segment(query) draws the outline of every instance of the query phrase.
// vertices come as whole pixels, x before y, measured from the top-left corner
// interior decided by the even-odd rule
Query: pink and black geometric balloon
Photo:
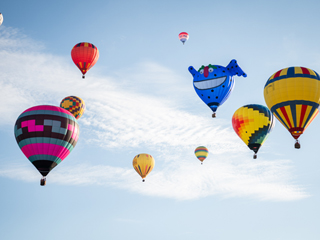
[[[18,118],[15,124],[14,131],[16,140],[21,150],[31,163],[36,167],[43,177],[47,176],[50,171],[66,158],[76,145],[79,135],[79,127],[77,121],[69,111],[59,107],[47,105],[41,105],[39,106],[31,107],[23,112]]]

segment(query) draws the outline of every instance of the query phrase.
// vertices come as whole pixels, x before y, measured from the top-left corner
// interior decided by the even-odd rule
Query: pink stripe
[[[35,106],[28,109],[23,112],[23,113],[26,112],[40,110],[47,110],[59,112],[62,112],[74,117],[70,112],[60,107],[48,105],[38,105],[40,106]]]
[[[42,125],[35,125],[35,120],[26,120],[28,121],[21,122],[21,126],[22,128],[24,127],[28,127],[28,132],[42,131],[44,130],[44,126]]]
[[[45,143],[36,143],[32,144],[28,144],[21,148],[22,151],[25,155],[28,158],[33,155],[37,155],[42,154],[55,156],[60,158],[63,160],[69,155],[70,151],[64,147],[60,146],[60,145]]]

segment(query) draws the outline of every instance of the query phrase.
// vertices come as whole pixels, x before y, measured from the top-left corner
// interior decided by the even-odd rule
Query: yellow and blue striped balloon
[[[201,164],[203,164],[203,161],[207,158],[208,154],[208,150],[207,148],[203,146],[200,146],[195,149],[195,154],[197,158],[201,161]]]
[[[320,77],[315,71],[304,67],[289,67],[278,71],[269,78],[264,89],[264,97],[267,105],[276,118],[284,125],[293,137],[297,140],[295,147],[300,149],[300,144],[298,143],[298,139],[312,121],[317,115],[319,111],[320,97]]]

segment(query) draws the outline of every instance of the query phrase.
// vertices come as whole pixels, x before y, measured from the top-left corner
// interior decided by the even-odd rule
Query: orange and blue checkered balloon
[[[85,111],[86,108],[85,103],[81,98],[74,96],[68,96],[61,101],[60,106],[60,107],[65,109],[67,110],[74,115],[75,118],[78,119],[82,116]]]

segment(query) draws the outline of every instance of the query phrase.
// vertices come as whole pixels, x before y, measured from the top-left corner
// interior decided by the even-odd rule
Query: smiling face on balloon
[[[246,77],[246,75],[238,65],[236,60],[232,60],[227,67],[217,65],[213,65],[203,66],[197,71],[190,65],[189,70],[193,77],[193,82],[194,88],[199,97],[210,107],[213,112],[216,112],[217,108],[228,98],[234,86],[234,75],[242,76]]]

